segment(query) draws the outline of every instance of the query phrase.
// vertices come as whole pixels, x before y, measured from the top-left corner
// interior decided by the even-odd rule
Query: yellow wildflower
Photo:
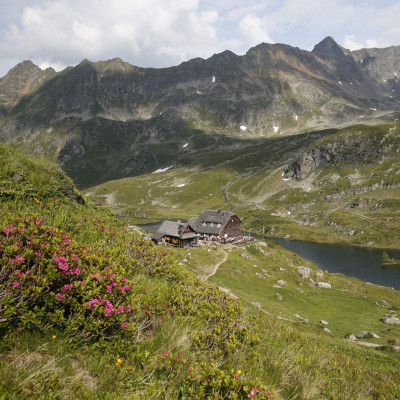
[[[56,337],[58,336],[54,335],[53,334],[52,339],[56,339]]]
[[[213,362],[210,364],[213,368],[215,365],[215,363]]]
[[[241,375],[242,373],[241,369],[240,371],[239,369],[237,372],[238,375]]]

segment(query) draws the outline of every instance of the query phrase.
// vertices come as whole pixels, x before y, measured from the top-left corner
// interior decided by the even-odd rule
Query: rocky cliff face
[[[394,155],[398,154],[400,150],[400,138],[392,138],[390,130],[385,137],[378,137],[373,134],[368,135],[364,134],[367,129],[364,125],[344,132],[339,135],[334,135],[323,138],[315,143],[294,161],[286,167],[283,173],[283,178],[300,180],[306,177],[316,170],[328,166],[333,166],[339,168],[351,166],[355,168],[363,165],[381,162],[387,158],[389,153],[395,151]]]

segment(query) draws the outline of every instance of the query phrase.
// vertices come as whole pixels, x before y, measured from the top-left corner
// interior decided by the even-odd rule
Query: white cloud
[[[265,19],[262,19],[252,14],[248,14],[242,19],[240,21],[239,25],[241,33],[247,38],[249,44],[252,46],[262,43],[262,42],[273,43],[273,41],[269,35],[267,30],[266,25]]]
[[[356,41],[356,39],[355,35],[350,35],[346,34],[345,37],[343,44],[343,47],[352,51],[360,49],[364,47],[362,43]]]
[[[311,50],[315,44],[327,36],[332,36],[345,47],[352,49],[363,47],[383,47],[400,44],[400,26],[397,19],[400,14],[400,2],[396,0],[332,0],[328,2],[317,2],[313,0],[217,0],[107,0],[0,0],[0,77],[17,63],[25,59],[30,59],[38,65],[54,65],[59,67],[76,64],[86,57],[94,61],[119,57],[134,65],[150,67],[164,67],[174,65],[194,57],[206,58],[215,53],[228,49],[243,55],[250,47],[263,42],[279,42]]]
[[[209,57],[215,52],[223,51],[222,43],[218,42],[216,26],[219,19],[218,11],[214,9],[199,10],[199,0],[149,0],[143,1],[115,0],[111,3],[105,0],[53,0],[23,8],[19,21],[8,26],[0,32],[0,53],[3,59],[10,58],[30,59],[39,64],[73,65],[85,58],[95,60],[119,57],[139,66],[169,66],[194,57]]]
[[[373,39],[367,39],[364,44],[362,42],[358,42],[355,35],[353,34],[350,35],[346,34],[345,37],[343,44],[343,47],[352,51],[357,50],[363,48],[369,48],[380,47],[377,41]]]

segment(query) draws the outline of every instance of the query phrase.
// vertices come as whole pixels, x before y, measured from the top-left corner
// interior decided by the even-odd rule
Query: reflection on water
[[[383,250],[379,249],[362,248],[348,245],[330,244],[322,244],[275,238],[275,241],[287,249],[295,252],[304,258],[313,262],[323,269],[333,273],[339,273],[358,278],[364,281],[395,288],[400,291],[400,266],[382,266],[381,261]],[[400,250],[386,250],[390,257],[400,259]]]

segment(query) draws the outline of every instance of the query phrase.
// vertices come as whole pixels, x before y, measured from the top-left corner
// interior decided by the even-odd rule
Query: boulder
[[[287,285],[287,282],[283,280],[278,280],[276,283],[281,286],[283,286]]]
[[[383,323],[390,325],[400,325],[400,319],[398,318],[394,315],[385,315],[385,316],[382,320]]]
[[[322,325],[328,325],[328,322],[324,320],[321,320],[320,323]]]
[[[355,335],[353,334],[348,334],[350,335],[346,335],[345,338],[346,339],[350,341],[357,341],[357,339]]]
[[[332,333],[330,329],[325,327],[323,330],[326,332],[331,334]]]
[[[358,333],[357,338],[358,339],[370,338],[373,337],[371,333],[367,331],[362,331]]]
[[[312,272],[311,268],[305,267],[303,266],[299,266],[298,269],[299,274],[303,277],[301,278],[307,279],[311,276],[311,272]]]
[[[317,282],[317,287],[322,288],[329,289],[331,288],[331,284],[327,282]]]

